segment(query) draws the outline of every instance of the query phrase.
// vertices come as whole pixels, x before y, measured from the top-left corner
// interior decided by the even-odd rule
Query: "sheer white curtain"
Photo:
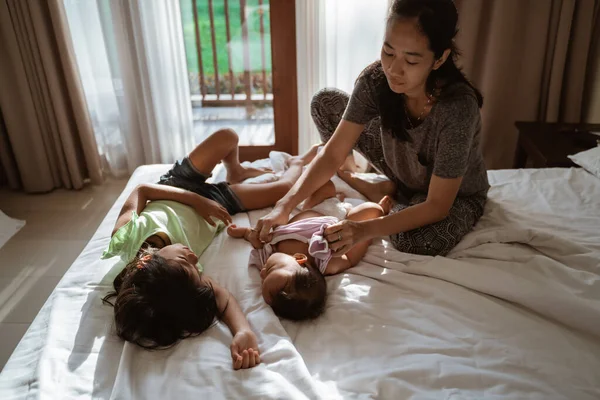
[[[183,156],[194,147],[191,104],[180,13],[178,1],[151,0],[108,1],[100,0],[65,0],[65,6],[81,77],[100,152],[106,169],[114,176],[129,175],[138,165],[154,163],[170,163]]]
[[[324,87],[335,87],[351,93],[356,78],[366,66],[379,58],[382,43],[385,31],[385,20],[390,2],[389,0],[296,0],[296,19],[298,78],[299,128],[299,151],[303,152],[312,144],[320,140],[310,116],[310,100],[315,92]]]

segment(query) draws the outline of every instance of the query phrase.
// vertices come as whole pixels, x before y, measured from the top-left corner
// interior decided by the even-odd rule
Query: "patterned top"
[[[385,162],[396,176],[389,178],[402,182],[412,193],[427,193],[432,174],[444,178],[464,177],[459,191],[458,196],[486,195],[489,186],[487,174],[479,144],[480,140],[481,120],[479,106],[474,92],[466,83],[455,83],[444,88],[441,94],[428,115],[421,124],[413,129],[404,128],[410,140],[404,141],[397,139],[389,129],[381,128],[381,140]],[[377,87],[382,84],[388,84],[379,61],[363,71],[356,84],[343,117],[344,120],[364,125],[376,118],[380,117],[377,98]],[[400,108],[396,111],[406,118],[404,109]]]

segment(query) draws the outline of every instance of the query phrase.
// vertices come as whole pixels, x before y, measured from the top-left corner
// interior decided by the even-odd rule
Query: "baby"
[[[326,299],[326,283],[324,276],[340,273],[357,264],[365,254],[371,241],[359,242],[341,257],[332,257],[332,251],[323,235],[324,230],[329,226],[338,222],[338,218],[324,215],[313,210],[299,212],[287,225],[280,226],[273,230],[270,243],[262,243],[258,238],[258,233],[252,229],[230,225],[227,230],[228,234],[233,237],[246,239],[254,248],[250,256],[249,265],[259,268],[262,285],[262,296],[279,317],[294,320],[313,319],[321,315],[324,310]],[[354,221],[363,221],[387,215],[392,205],[392,199],[386,195],[379,203],[366,202],[352,209],[345,218]]]

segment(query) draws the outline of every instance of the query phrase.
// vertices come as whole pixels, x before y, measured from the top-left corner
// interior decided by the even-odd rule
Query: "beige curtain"
[[[0,164],[8,182],[14,187],[17,183],[14,178],[18,178],[23,189],[28,192],[44,192],[59,187],[80,189],[88,178],[94,183],[102,183],[101,164],[74,57],[62,0],[0,0],[0,87],[0,102],[4,123],[0,136]]]
[[[513,160],[518,132],[514,126],[514,121],[575,122],[597,122],[600,117],[600,77],[598,57],[599,16],[600,0],[456,0],[459,16],[460,28],[457,43],[463,54],[461,63],[467,75],[484,94],[482,145],[488,169],[511,168]]]
[[[8,186],[12,188],[19,188],[19,180],[13,154],[12,153],[5,126],[3,116],[0,109],[0,187],[4,186]]]
[[[584,102],[587,106],[584,112],[584,121],[590,123],[600,124],[600,12],[597,10],[595,17],[594,28],[590,50],[590,56],[586,79],[586,92],[584,95]]]

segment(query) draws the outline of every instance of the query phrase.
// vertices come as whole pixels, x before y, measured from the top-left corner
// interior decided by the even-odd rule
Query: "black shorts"
[[[160,177],[158,184],[162,184],[176,187],[190,191],[217,202],[226,208],[230,215],[245,211],[244,207],[237,196],[226,182],[220,182],[215,184],[207,183],[206,180],[210,177],[198,171],[193,165],[187,156],[183,160],[177,161],[171,169],[167,173]]]

